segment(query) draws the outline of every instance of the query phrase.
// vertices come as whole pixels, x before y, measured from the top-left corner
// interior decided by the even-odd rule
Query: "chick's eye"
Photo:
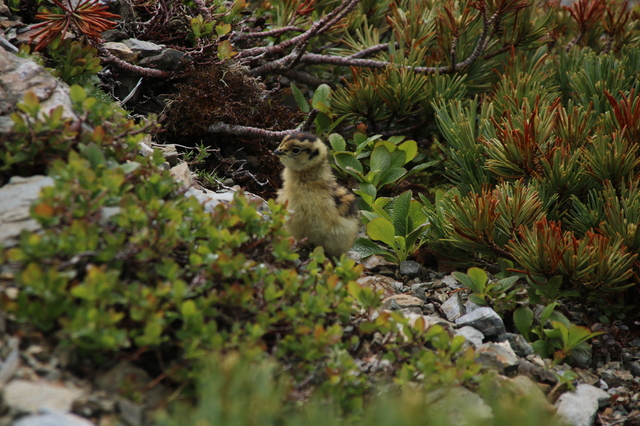
[[[291,149],[291,151],[294,155],[298,155],[301,151],[302,150],[298,147],[295,147]]]

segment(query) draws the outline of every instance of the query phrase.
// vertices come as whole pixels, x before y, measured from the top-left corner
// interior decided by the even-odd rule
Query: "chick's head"
[[[277,155],[284,166],[293,170],[304,170],[316,166],[324,161],[327,156],[327,148],[323,141],[313,134],[301,132],[297,132],[290,135],[285,136],[278,148],[273,153]]]

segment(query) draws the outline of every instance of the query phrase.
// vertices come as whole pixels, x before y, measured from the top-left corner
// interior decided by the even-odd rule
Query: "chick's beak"
[[[278,156],[280,156],[284,154],[284,153],[279,150],[280,149],[275,149],[277,150],[273,151],[274,154]]]

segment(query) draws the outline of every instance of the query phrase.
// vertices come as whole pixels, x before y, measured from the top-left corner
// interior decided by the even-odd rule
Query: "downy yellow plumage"
[[[299,132],[285,137],[278,148],[274,152],[285,166],[283,173],[283,188],[278,191],[278,203],[286,203],[291,214],[285,226],[294,238],[299,239],[308,238],[309,242],[315,246],[323,246],[326,254],[330,256],[339,256],[349,250],[355,241],[359,225],[358,211],[355,196],[350,190],[338,184],[333,174],[327,157],[328,153],[327,148],[323,141],[309,133]]]

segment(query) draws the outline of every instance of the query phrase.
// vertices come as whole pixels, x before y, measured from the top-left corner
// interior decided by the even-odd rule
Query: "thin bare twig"
[[[301,70],[296,69],[284,72],[281,74],[292,80],[315,87],[316,87],[322,84],[326,84],[333,87],[333,82],[315,77],[306,72]]]
[[[491,39],[497,30],[495,27],[498,23],[500,16],[500,11],[496,11],[490,18],[487,17],[485,4],[482,3],[481,13],[483,22],[483,30],[472,53],[464,60],[453,64],[449,66],[433,67],[415,67],[399,65],[391,62],[369,59],[359,59],[363,55],[357,53],[346,57],[340,56],[315,54],[308,52],[299,57],[299,62],[307,64],[312,64],[316,65],[323,64],[350,67],[358,67],[376,69],[385,68],[389,66],[394,66],[407,68],[420,73],[448,73],[468,67],[481,57],[486,50]],[[251,71],[253,75],[258,75],[279,70],[294,57],[294,51],[290,54],[280,59],[265,64]],[[371,47],[372,50],[364,53],[368,54],[377,49],[383,50],[382,44]]]
[[[315,119],[319,112],[319,110],[315,108],[314,108],[308,113],[307,117],[303,123],[299,126],[298,130],[303,131],[308,131],[314,119]]]
[[[172,73],[156,69],[142,67],[131,64],[116,57],[103,46],[98,46],[98,48],[100,55],[105,62],[110,63],[123,70],[133,75],[154,78],[166,78],[171,77]]]
[[[281,131],[274,131],[248,126],[225,124],[227,123],[217,123],[209,126],[210,127],[206,130],[211,133],[222,133],[231,134],[239,136],[246,136],[262,138],[274,141],[279,141],[285,136],[293,133],[299,131],[299,129],[292,129]]]
[[[267,31],[257,32],[250,33],[244,32],[235,33],[232,37],[232,41],[237,41],[252,38],[264,38],[272,36],[277,36],[289,32],[304,32],[304,29],[294,26],[287,26]]]
[[[257,47],[240,52],[236,57],[238,59],[247,58],[251,58],[262,55],[270,55],[275,53],[282,52],[289,47],[298,45],[307,41],[313,36],[321,33],[325,31],[351,11],[358,4],[360,0],[344,0],[341,4],[332,11],[314,23],[309,30],[300,35],[284,41],[276,45],[270,46]]]
[[[211,21],[212,17],[210,11],[203,0],[193,0],[198,10],[203,16],[207,21]]]

